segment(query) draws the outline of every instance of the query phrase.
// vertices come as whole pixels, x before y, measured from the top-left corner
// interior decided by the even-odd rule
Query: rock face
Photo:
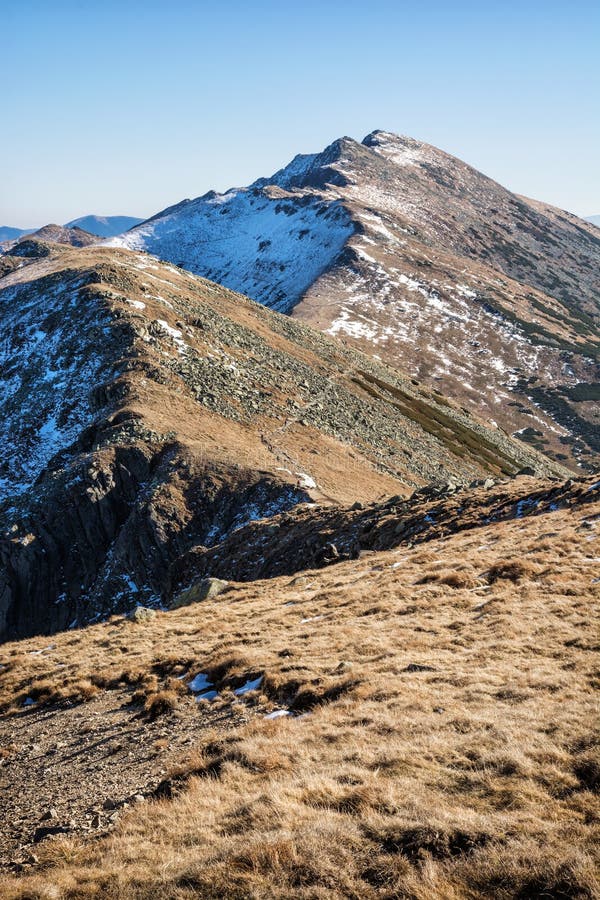
[[[0,419],[0,438],[3,448],[0,503],[0,636],[19,637],[83,624],[140,605],[151,608],[167,601],[173,591],[172,565],[194,547],[213,548],[249,522],[270,518],[306,503],[349,504],[392,494],[406,496],[423,484],[511,475],[528,465],[541,475],[559,474],[561,468],[496,428],[487,428],[440,395],[315,331],[208,282],[142,254],[103,248],[72,249],[29,239],[30,253],[0,279],[0,365],[5,386]],[[280,540],[276,520],[251,550],[260,559],[267,542]]]
[[[174,591],[179,583],[189,585],[184,593],[193,595],[194,590],[204,591],[207,580],[204,573],[227,574],[238,582],[293,574],[303,570],[320,568],[345,560],[358,559],[364,551],[386,550],[398,546],[411,547],[486,524],[530,517],[560,510],[571,510],[595,503],[600,499],[600,483],[595,476],[555,483],[537,482],[530,478],[494,483],[493,491],[486,480],[474,486],[428,488],[416,491],[410,499],[392,498],[386,502],[370,504],[363,510],[333,507],[310,510],[299,508],[277,516],[271,525],[257,521],[230,535],[220,544],[212,548],[196,547],[176,561],[172,569]],[[280,527],[265,540],[265,530],[275,524]],[[264,548],[260,556],[256,552],[257,546]]]
[[[600,234],[594,225],[553,207],[513,194],[453,156],[413,139],[376,130],[359,143],[347,137],[336,141],[321,153],[297,156],[286,168],[245,188],[209,194],[166,210],[111,243],[154,253],[335,335],[453,397],[470,410],[570,465],[590,466],[599,452],[600,354]]]

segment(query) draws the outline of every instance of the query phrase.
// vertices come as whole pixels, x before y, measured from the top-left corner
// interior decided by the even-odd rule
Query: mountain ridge
[[[464,405],[570,465],[589,467],[599,452],[595,399],[600,378],[599,286],[600,240],[593,225],[540,202],[519,197],[458,159],[415,139],[375,130],[360,143],[344,136],[317,154],[301,154],[269,178],[259,178],[250,187],[209,194],[171,207],[108,244],[145,250],[212,279],[343,339],[459,399]]]
[[[532,449],[466,414],[458,405],[324,335],[184,271],[134,252],[95,246],[75,248],[29,240],[34,251],[0,281],[0,312],[5,337],[0,361],[6,382],[1,432],[4,445],[0,589],[3,632],[13,636],[81,624],[139,602],[161,603],[169,596],[169,567],[195,544],[211,547],[248,521],[268,517],[302,503],[341,504],[409,493],[426,483],[509,477],[525,467],[547,477],[564,475],[565,470]],[[267,530],[258,534],[254,552],[259,551]]]

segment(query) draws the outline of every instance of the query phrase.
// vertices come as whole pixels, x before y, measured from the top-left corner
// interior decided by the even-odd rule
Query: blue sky
[[[0,224],[23,226],[65,221],[86,213],[148,215],[183,198],[252,181],[281,167],[297,152],[315,152],[343,133],[359,139],[377,127],[426,140],[460,157],[512,189],[584,215],[600,213],[600,3],[596,2],[406,2],[335,0],[185,2],[57,0],[0,0],[2,98],[0,106]]]

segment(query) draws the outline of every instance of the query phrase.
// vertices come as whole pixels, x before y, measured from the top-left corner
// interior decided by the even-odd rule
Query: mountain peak
[[[421,145],[423,143],[409,135],[406,135],[381,129],[375,129],[364,137],[361,143],[367,146],[371,146],[383,143],[395,142],[404,143],[408,142]]]
[[[376,146],[383,142],[402,140],[402,137],[398,134],[380,129],[375,129],[364,137],[361,143],[366,146]]]
[[[376,130],[367,135],[362,141],[362,145],[388,159],[398,166],[417,165],[421,162],[431,161],[432,157],[441,157],[445,156],[442,151],[412,137],[380,130]]]
[[[377,128],[360,142],[341,136],[318,153],[298,155],[273,176],[219,196],[202,198],[161,214],[116,241],[116,245],[145,250],[310,323],[404,369],[505,430],[563,460],[586,466],[600,447],[592,409],[598,393],[598,266],[600,247],[597,228],[563,212],[517,196],[463,161],[425,142]]]
[[[275,184],[284,189],[309,187],[322,188],[327,184],[342,186],[346,183],[346,179],[337,171],[331,167],[349,154],[353,153],[360,145],[353,139],[346,135],[335,140],[318,153],[308,154],[297,154],[288,165],[277,171],[272,177],[259,179],[252,187],[261,187],[267,184]]]

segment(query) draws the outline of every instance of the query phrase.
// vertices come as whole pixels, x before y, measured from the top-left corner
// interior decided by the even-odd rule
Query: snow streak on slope
[[[550,380],[558,376],[552,365],[552,357],[541,347],[532,346],[514,324],[499,318],[475,302],[477,295],[468,285],[451,283],[433,279],[426,281],[415,273],[408,276],[392,265],[383,266],[356,247],[361,268],[338,270],[331,276],[337,280],[330,290],[339,296],[343,279],[344,290],[336,317],[326,331],[333,336],[346,336],[367,341],[385,355],[392,354],[401,359],[412,376],[439,383],[444,388],[452,385],[452,393],[456,393],[459,380],[463,389],[475,396],[484,384],[495,384],[494,404],[510,403],[512,390],[522,372],[537,372]],[[327,296],[328,278],[321,283],[321,292]],[[565,430],[546,424],[559,435]]]
[[[178,207],[175,211],[148,221],[129,233],[108,241],[107,245],[147,251],[247,295],[279,311],[288,312],[317,277],[334,262],[354,229],[349,214],[339,202],[324,201],[310,196],[294,197],[274,196],[260,189],[229,191],[222,195],[210,194]]]
[[[85,300],[81,280],[65,275],[58,280],[49,278],[43,287],[20,284],[0,291],[0,371],[2,375],[0,437],[2,456],[0,463],[0,501],[20,495],[29,489],[55,454],[69,446],[94,417],[89,394],[97,384],[105,361],[104,353],[110,342],[108,314]]]

